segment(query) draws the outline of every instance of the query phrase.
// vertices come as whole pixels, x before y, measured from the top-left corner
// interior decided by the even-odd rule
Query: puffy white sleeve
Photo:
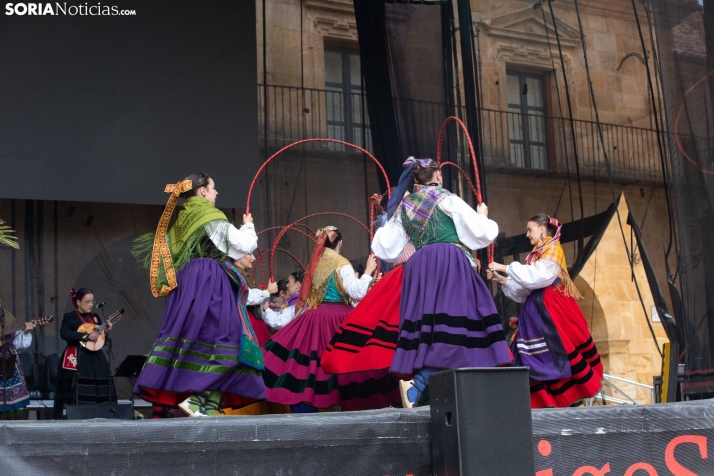
[[[266,324],[270,327],[274,329],[280,329],[286,325],[291,322],[294,317],[295,313],[295,306],[290,306],[280,311],[275,311],[269,308],[263,311],[263,319]]]
[[[355,277],[355,273],[351,265],[344,265],[339,271],[343,287],[350,298],[357,301],[361,300],[367,293],[372,277],[366,274],[365,274],[359,279]]]
[[[371,247],[376,256],[386,262],[394,262],[400,255],[409,241],[409,238],[401,223],[401,214],[398,210],[392,218],[383,226],[378,229],[375,233]]]
[[[531,265],[523,265],[518,262],[514,262],[508,265],[507,270],[509,277],[509,281],[513,281],[522,288],[530,290],[540,289],[552,285],[558,276],[558,264],[550,260],[542,259]]]
[[[509,278],[506,284],[502,285],[502,290],[505,296],[510,299],[518,303],[523,303],[527,299],[531,292],[531,290],[524,288],[517,283],[512,279]]]
[[[442,211],[448,215],[453,221],[455,226],[458,237],[462,244],[472,250],[476,250],[484,248],[491,244],[497,237],[499,229],[497,223],[486,216],[479,214],[458,196],[454,195],[449,195],[441,200],[438,205]]]
[[[22,331],[16,331],[13,340],[13,344],[16,349],[22,349],[30,347],[32,340],[32,332],[26,334]]]
[[[255,288],[250,288],[248,294],[246,304],[247,306],[258,305],[262,304],[270,297],[270,293],[266,290],[263,290]]]
[[[227,253],[230,258],[235,259],[239,259],[248,254],[253,252],[257,247],[258,239],[253,223],[246,223],[238,229],[228,222],[224,225],[214,226],[210,223],[206,224],[208,234],[211,240],[220,251]]]

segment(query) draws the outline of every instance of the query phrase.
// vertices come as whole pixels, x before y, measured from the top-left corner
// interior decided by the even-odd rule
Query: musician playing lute
[[[19,359],[16,359],[11,373],[6,369],[6,374],[2,376],[2,370],[0,366],[0,416],[4,410],[7,420],[27,420],[29,415],[26,408],[29,403],[29,393]],[[29,347],[33,341],[31,332],[35,327],[32,322],[26,322],[24,328],[7,334],[2,332],[3,345],[8,347],[6,351],[8,358],[17,355],[17,351]],[[15,328],[16,320],[10,312],[0,307],[0,314],[4,313],[4,329]],[[0,364],[4,363],[1,357],[6,354],[0,348]]]
[[[94,296],[91,290],[84,288],[78,290],[72,289],[70,293],[74,310],[64,315],[60,331],[61,338],[67,342],[67,347],[60,358],[53,416],[54,419],[63,419],[63,412],[65,405],[78,404],[91,404],[116,402],[116,394],[107,358],[101,350],[93,351],[80,345],[89,341],[96,342],[101,336],[95,332],[87,333],[78,331],[81,325],[88,323],[98,325],[104,324],[102,318],[97,314],[92,312],[94,304]],[[106,331],[111,331],[111,323],[108,322]]]

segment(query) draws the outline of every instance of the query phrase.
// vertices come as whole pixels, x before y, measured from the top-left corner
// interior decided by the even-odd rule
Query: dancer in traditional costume
[[[396,349],[399,333],[400,300],[404,271],[403,266],[415,251],[413,244],[408,242],[401,254],[394,262],[378,261],[380,269],[384,274],[360,303],[360,306],[350,313],[333,337],[326,349],[321,362],[323,370],[329,374],[344,374],[375,370],[389,369]],[[376,229],[380,228],[388,222],[387,207],[388,194],[384,193],[380,203],[384,211],[375,221]],[[390,191],[395,194],[396,186]]]
[[[14,357],[15,362],[11,369],[7,369],[4,381],[0,372],[0,413],[4,413],[5,420],[26,420],[30,417],[27,408],[30,397],[20,361],[16,356],[18,350],[30,347],[32,340],[31,330],[35,327],[33,323],[26,321],[24,329],[3,336],[3,346],[8,346],[6,350],[0,350],[0,355],[7,351],[8,361]],[[0,307],[0,313],[4,313],[4,330],[15,326],[15,318],[7,311]],[[0,363],[5,362],[0,359]]]
[[[263,318],[268,327],[276,331],[281,329],[291,322],[295,316],[295,309],[304,277],[304,271],[296,271],[289,276],[287,282],[287,289],[288,297],[286,301],[287,306],[279,310],[269,309],[264,309]]]
[[[159,334],[134,390],[142,398],[155,404],[174,408],[178,406],[190,415],[215,414],[222,406],[237,407],[265,398],[265,388],[262,380],[263,360],[248,321],[240,313],[247,288],[224,260],[240,260],[257,248],[257,239],[251,215],[244,215],[242,228],[236,229],[215,205],[217,193],[213,180],[205,174],[194,174],[175,185],[167,186],[166,191],[172,193],[155,234],[138,238],[134,256],[151,251],[150,276],[152,291],[155,296],[168,296],[164,318]],[[175,223],[167,235],[168,223],[179,196],[187,199]]]
[[[266,304],[270,297],[270,291],[277,287],[277,283],[269,283],[268,290],[262,290],[255,282],[254,274],[252,272],[252,264],[256,258],[252,258],[250,263],[250,267],[244,268],[238,267],[238,268],[250,289],[247,300],[246,307],[250,323],[261,347],[270,339],[271,334],[261,312],[261,307]]]
[[[586,320],[575,300],[581,297],[568,273],[564,254],[560,241],[561,224],[543,213],[528,220],[526,236],[535,247],[528,256],[526,266],[515,261],[507,266],[497,263],[490,263],[488,274],[489,278],[503,285],[503,291],[506,296],[519,303],[525,302],[518,319],[518,329],[511,345],[515,366],[528,366],[531,380],[530,393],[532,408],[555,407],[566,407],[583,398],[590,398],[600,390],[603,370],[600,358],[587,326]],[[501,276],[499,272],[508,272],[508,277]]]
[[[376,260],[370,257],[363,278],[357,279],[349,262],[340,255],[343,240],[340,233],[335,227],[327,227],[317,231],[317,243],[302,285],[296,308],[297,317],[277,333],[264,347],[266,360],[264,378],[266,384],[268,401],[292,406],[293,412],[306,412],[339,405],[343,410],[355,410],[388,407],[399,403],[398,382],[385,371],[367,372],[348,375],[326,375],[321,368],[321,358],[325,348],[340,325],[352,309],[348,304],[350,299],[361,299],[366,294],[376,266]]]
[[[410,407],[418,403],[428,385],[428,374],[438,370],[465,367],[489,367],[510,365],[511,359],[494,301],[485,284],[475,271],[477,265],[469,251],[487,247],[498,235],[498,225],[488,218],[486,205],[481,203],[475,211],[458,197],[443,189],[440,167],[432,159],[409,159],[405,163],[406,169],[389,204],[390,220],[376,232],[372,246],[375,255],[386,261],[396,261],[411,240],[417,250],[405,265],[400,302],[400,323],[398,340],[390,368],[391,374],[414,381],[402,384],[403,406]],[[403,192],[413,185],[412,192],[405,196]]]
[[[59,362],[57,382],[54,404],[53,419],[64,419],[64,405],[108,403],[117,401],[117,397],[109,363],[103,351],[92,351],[80,344],[90,341],[97,341],[100,335],[94,332],[90,333],[78,332],[79,327],[86,323],[101,325],[103,321],[99,315],[92,312],[94,305],[94,296],[91,290],[84,288],[78,290],[72,289],[69,294],[75,310],[64,315],[60,330],[60,337],[67,342],[67,346]],[[108,323],[107,331],[111,331],[111,323]]]

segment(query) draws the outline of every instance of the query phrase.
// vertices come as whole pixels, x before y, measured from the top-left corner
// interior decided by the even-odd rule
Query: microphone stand
[[[74,373],[74,398],[73,405],[79,405],[78,394],[78,376],[80,369],[80,359],[81,361],[80,355],[84,352],[85,348],[81,344],[81,342],[77,342],[77,351],[76,356],[77,360],[76,367],[77,367]]]
[[[109,393],[110,402],[111,404],[114,400],[119,401],[116,395],[116,391],[112,374],[112,363],[114,359],[113,346],[112,340],[107,330],[105,333],[105,342],[107,347],[108,365],[108,372],[110,384],[110,395]],[[103,323],[107,323],[105,312],[105,307],[106,303],[102,303],[99,308],[101,309],[102,313],[102,317]]]
[[[86,350],[81,341],[77,343],[77,351],[76,355],[77,361],[76,366],[76,370],[74,374],[74,405],[79,405],[79,399],[78,386],[80,367],[81,356]],[[91,323],[92,319],[92,310],[88,314],[88,319]]]

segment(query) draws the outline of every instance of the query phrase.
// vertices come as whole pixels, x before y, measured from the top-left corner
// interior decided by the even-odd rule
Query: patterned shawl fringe
[[[449,192],[439,187],[431,187],[415,185],[415,192],[404,198],[401,211],[402,226],[416,247],[421,248],[424,244],[423,242],[424,236],[435,236],[443,226],[436,211],[439,203],[442,199],[450,195]]]
[[[534,248],[534,251],[527,257],[527,263],[532,264],[541,259],[553,262],[558,268],[556,273],[560,281],[556,288],[565,295],[577,300],[582,299],[582,296],[574,284],[568,272],[563,248],[558,239],[553,239],[549,237]]]
[[[424,237],[435,236],[442,227],[441,221],[439,219],[437,214],[432,213],[425,225],[418,224],[406,217],[406,211],[402,208],[402,224],[405,231],[417,248],[418,249],[424,246]]]
[[[584,297],[581,295],[571,279],[567,271],[562,274],[565,276],[561,277],[561,282],[558,287],[565,295],[571,297],[576,300],[580,300]]]
[[[325,295],[330,282],[333,281],[340,295],[346,303],[349,303],[349,298],[344,288],[338,269],[333,272],[322,284],[319,288],[312,287],[306,298],[305,310],[310,310],[314,309],[320,305],[324,300]]]
[[[155,235],[155,233],[146,233],[141,235],[133,241],[133,247],[131,252],[134,257],[142,268],[148,270],[151,263],[151,257]]]
[[[229,222],[221,220],[216,220],[197,228],[193,234],[186,240],[178,255],[172,257],[174,270],[178,271],[193,258],[208,258],[223,261],[228,256],[216,247],[209,237],[212,232],[218,230],[226,241],[226,249],[228,249],[228,230]],[[140,266],[147,270],[150,268],[155,235],[154,233],[146,233],[135,239],[132,254]],[[160,262],[158,281],[158,286],[168,285],[163,261]]]
[[[570,297],[576,300],[579,300],[583,298],[570,277],[568,271],[560,266],[558,266],[558,272],[557,274],[560,281],[556,288],[560,291],[566,296]]]

